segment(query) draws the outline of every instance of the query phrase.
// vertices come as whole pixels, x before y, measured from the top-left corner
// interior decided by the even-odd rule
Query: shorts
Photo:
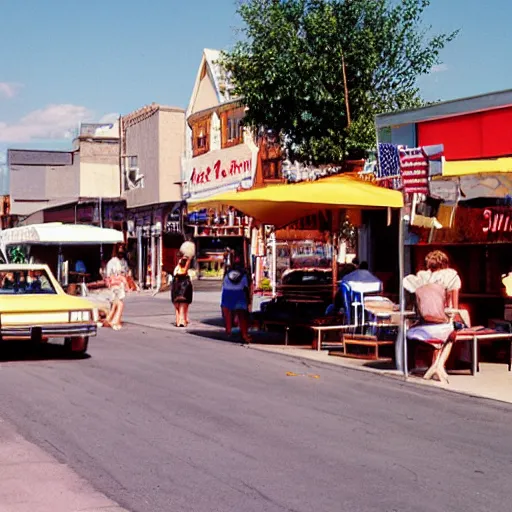
[[[119,286],[115,286],[111,288],[111,302],[120,301],[124,300],[125,298],[125,291],[123,287]]]
[[[221,307],[225,308],[231,311],[244,310],[248,310],[248,306],[247,295],[245,290],[223,290],[221,297]]]

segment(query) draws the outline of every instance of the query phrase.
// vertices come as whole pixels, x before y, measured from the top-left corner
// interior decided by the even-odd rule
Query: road
[[[327,365],[312,364],[175,329],[170,331],[130,325],[118,332],[104,330],[90,345],[90,359],[66,360],[57,346],[23,356],[15,347],[3,347],[0,366],[0,415],[30,441],[72,468],[98,490],[130,511],[139,512],[321,512],[495,511],[508,509],[512,447],[510,406],[401,382],[394,379]],[[128,305],[129,314],[164,316],[168,303],[160,299],[138,298]],[[193,318],[209,317],[218,309],[212,294],[197,299]]]

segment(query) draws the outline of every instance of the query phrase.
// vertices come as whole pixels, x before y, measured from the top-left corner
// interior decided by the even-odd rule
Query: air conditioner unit
[[[140,188],[144,188],[144,174],[140,173],[139,167],[125,167],[125,176],[126,188],[129,190]]]

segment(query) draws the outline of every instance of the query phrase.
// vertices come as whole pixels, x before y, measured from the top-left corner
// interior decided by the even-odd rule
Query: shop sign
[[[190,181],[192,186],[211,184],[219,184],[232,178],[243,178],[251,174],[252,163],[250,159],[239,161],[233,160],[228,163],[223,163],[219,158],[213,165],[213,167],[208,166],[203,170],[193,168]]]
[[[485,208],[474,208],[458,207],[456,211],[453,227],[449,229],[445,229],[435,230],[432,243],[495,243],[512,242],[512,207],[504,207],[496,206]],[[416,243],[427,243],[430,235],[430,230],[411,228],[417,236]]]
[[[251,187],[256,169],[257,149],[253,151],[246,145],[241,145],[216,151],[188,160],[185,164],[185,173],[183,197],[187,199],[194,197],[206,197],[223,191],[232,190],[242,187],[247,188],[248,183]]]
[[[512,232],[512,210],[507,208],[507,211],[498,211],[491,209],[486,209],[483,213],[483,217],[484,223],[482,229],[483,233],[500,236]]]

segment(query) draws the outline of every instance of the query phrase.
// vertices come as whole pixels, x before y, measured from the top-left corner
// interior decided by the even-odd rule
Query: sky
[[[69,146],[71,135],[81,121],[98,122],[108,121],[152,102],[186,108],[190,97],[204,48],[229,49],[238,38],[237,32],[240,22],[236,14],[236,0],[87,0],[0,0],[2,27],[0,31],[0,164],[7,147],[62,148]],[[460,28],[460,35],[442,52],[442,63],[418,81],[425,100],[446,100],[512,88],[512,67],[505,54],[512,45],[512,31],[509,26],[512,13],[512,2],[504,0],[432,0],[425,16],[425,23],[433,27],[433,32],[449,32]]]

